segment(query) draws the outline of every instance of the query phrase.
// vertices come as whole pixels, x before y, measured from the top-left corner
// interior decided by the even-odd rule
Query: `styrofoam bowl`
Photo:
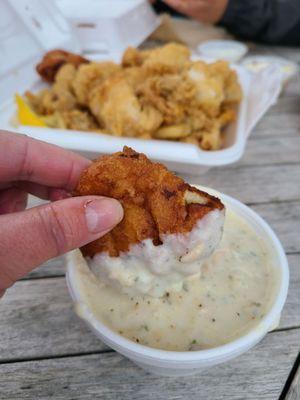
[[[238,41],[232,40],[209,40],[202,43],[197,47],[198,51],[201,55],[215,59],[222,59],[231,62],[238,62],[248,51],[248,47],[243,43]]]
[[[160,375],[169,376],[181,376],[199,373],[204,369],[230,360],[244,353],[260,341],[267,333],[278,325],[282,309],[286,299],[288,289],[289,277],[288,263],[283,248],[274,232],[270,227],[261,217],[248,207],[233,198],[207,188],[199,187],[201,189],[220,197],[226,206],[242,218],[264,239],[272,257],[275,271],[279,278],[279,282],[273,303],[263,319],[250,331],[245,335],[231,342],[221,346],[205,350],[195,351],[168,351],[156,349],[139,344],[125,338],[108,327],[95,317],[92,312],[82,300],[82,296],[79,289],[76,264],[76,254],[70,252],[67,257],[67,282],[70,293],[75,303],[79,304],[80,315],[96,335],[106,344],[149,372]]]

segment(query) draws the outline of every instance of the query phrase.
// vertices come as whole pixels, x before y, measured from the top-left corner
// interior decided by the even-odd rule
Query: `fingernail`
[[[123,209],[121,205],[117,200],[109,198],[98,198],[100,199],[90,201],[86,203],[85,208],[85,212],[87,227],[90,233],[100,233],[108,230],[112,228],[122,220],[123,216]]]

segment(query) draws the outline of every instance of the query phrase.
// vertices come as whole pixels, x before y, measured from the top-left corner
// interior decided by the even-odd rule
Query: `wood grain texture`
[[[64,277],[56,278],[21,281],[14,285],[5,295],[1,301],[0,314],[0,360],[9,360],[81,353],[88,351],[99,351],[106,348],[88,329],[84,323],[75,315],[74,307],[67,289]]]
[[[300,187],[299,183],[300,175],[300,164],[287,165],[258,166],[245,167],[241,166],[213,169],[209,170],[205,175],[199,176],[188,176],[184,175],[184,178],[193,184],[199,184],[210,187],[236,198],[245,203],[262,203],[278,201],[283,201],[300,200]]]
[[[300,398],[300,367],[298,364],[298,368],[295,375],[290,387],[285,398],[285,400],[299,400]]]
[[[163,378],[148,374],[143,371],[117,353],[112,353],[17,363],[0,365],[0,399],[37,399],[92,400],[96,399],[107,400],[124,399],[137,400],[141,399],[148,400],[184,399],[189,400],[199,399],[224,400],[277,400],[296,357],[300,338],[300,329],[286,332],[270,333],[262,342],[249,352],[232,361],[219,366],[210,368],[195,376],[182,378]]]
[[[4,360],[32,359],[36,357],[49,357],[106,350],[108,348],[94,336],[85,325],[75,314],[72,303],[67,290],[64,278],[52,278],[18,282],[14,287],[10,289],[1,302],[0,315],[0,362]],[[288,256],[291,273],[291,282],[287,302],[284,308],[279,328],[283,329],[300,326],[300,298],[299,294],[300,280],[300,254]]]
[[[62,256],[63,257],[58,257],[51,260],[41,265],[28,274],[24,279],[28,279],[46,277],[51,277],[64,276],[65,274],[65,266],[64,257]]]
[[[247,144],[247,148],[245,154],[239,162],[233,166],[251,166],[251,165],[262,166],[270,164],[283,164],[300,163],[300,133],[295,136],[289,136],[289,138],[286,133],[282,136],[271,136],[260,135],[254,138],[250,137]]]
[[[287,203],[281,203],[265,204],[255,205],[251,206],[255,211],[267,221],[278,236],[281,241],[284,248],[286,252],[300,252],[300,202],[289,202]]]

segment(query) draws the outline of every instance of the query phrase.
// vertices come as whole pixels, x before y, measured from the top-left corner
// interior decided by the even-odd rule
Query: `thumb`
[[[0,292],[12,285],[18,279],[22,277],[37,266],[49,259],[81,246],[102,236],[115,226],[123,218],[123,211],[119,202],[110,198],[94,196],[77,197],[59,201],[20,212],[0,216]]]

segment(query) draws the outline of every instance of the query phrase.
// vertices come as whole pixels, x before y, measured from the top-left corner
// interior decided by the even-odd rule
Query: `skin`
[[[55,146],[10,132],[0,131],[0,296],[17,280],[45,261],[75,248],[80,247],[102,236],[120,222],[123,217],[123,209],[118,201],[106,197],[96,196],[72,197],[70,193],[75,187],[83,170],[90,165],[90,161],[78,155]],[[50,201],[50,203],[26,210],[28,193]]]
[[[177,11],[198,21],[205,23],[209,23],[214,24],[220,21],[228,5],[228,0],[163,0],[166,4],[173,8]],[[155,1],[150,1],[153,3]]]

